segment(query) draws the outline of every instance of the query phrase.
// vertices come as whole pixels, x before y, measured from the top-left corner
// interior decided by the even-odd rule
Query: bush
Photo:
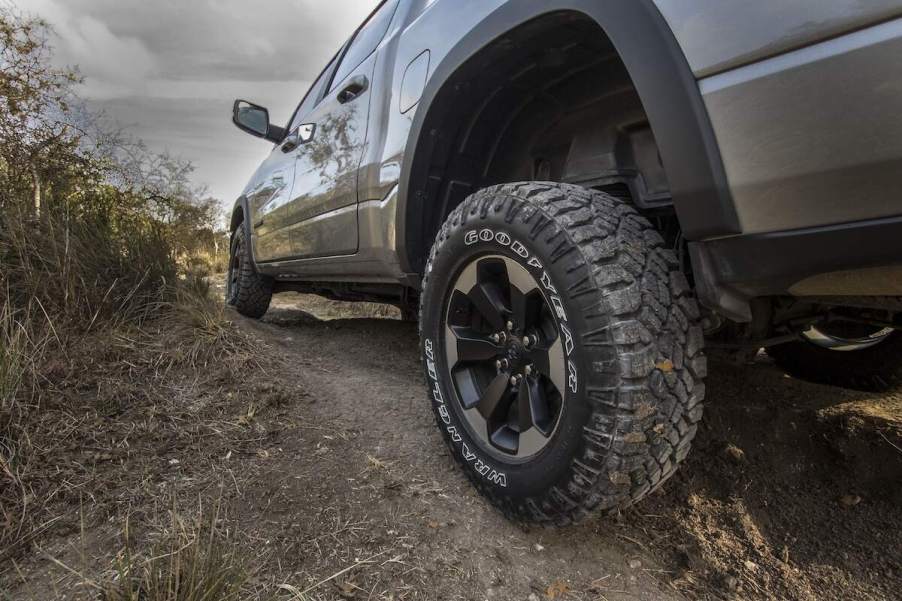
[[[159,229],[125,221],[117,223],[106,215],[88,214],[64,218],[51,214],[34,220],[14,213],[0,232],[0,299],[30,317],[32,329],[42,324],[60,333],[83,333],[105,321],[142,321],[163,299],[167,285],[175,282],[177,271],[170,249]]]
[[[65,395],[55,394],[56,372],[74,372],[90,382],[88,370],[103,369],[118,351],[101,338],[115,333],[155,355],[151,362],[194,365],[234,346],[221,308],[210,300],[203,276],[192,271],[210,262],[223,243],[217,231],[218,203],[190,184],[191,164],[168,156],[149,154],[142,145],[102,131],[99,121],[80,108],[72,86],[80,80],[76,72],[53,67],[45,22],[17,14],[10,5],[0,3],[0,573],[6,569],[6,559],[40,533],[41,489],[50,498],[54,483],[35,475],[34,464],[46,465],[58,443],[53,420],[72,408],[47,412],[48,406],[65,402]],[[161,340],[164,326],[168,335],[181,332],[176,342]],[[90,438],[90,432],[74,432],[70,434]],[[143,335],[142,328],[154,331],[154,336]]]

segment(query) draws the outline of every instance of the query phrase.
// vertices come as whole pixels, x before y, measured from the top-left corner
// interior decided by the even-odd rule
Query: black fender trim
[[[241,196],[235,203],[232,213],[230,225],[230,230],[233,238],[235,232],[239,226],[244,228],[251,264],[255,274],[259,273],[256,260],[254,254],[253,234],[252,230],[251,217],[248,200],[246,196]],[[230,250],[232,242],[230,239]]]
[[[794,284],[816,275],[902,265],[902,216],[803,229],[729,237],[690,244],[696,287],[702,303],[737,321],[748,321],[752,318],[748,306],[749,299],[760,296],[787,295]]]
[[[665,20],[651,0],[516,0],[505,3],[464,36],[436,67],[423,93],[410,130],[407,147],[408,159],[403,164],[400,183],[399,230],[405,234],[401,242],[401,258],[405,271],[412,271],[407,238],[407,204],[423,194],[426,183],[422,173],[429,169],[417,151],[429,147],[429,132],[423,130],[430,108],[446,82],[471,58],[502,35],[531,20],[554,12],[573,11],[585,14],[597,23],[609,38],[626,66],[644,106],[659,147],[683,233],[688,241],[740,233],[741,229],[728,186],[716,139],[695,78],[682,51]]]

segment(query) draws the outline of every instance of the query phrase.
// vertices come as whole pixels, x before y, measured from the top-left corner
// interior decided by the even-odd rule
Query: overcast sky
[[[268,107],[275,123],[286,121],[306,90],[337,49],[375,6],[378,0],[16,0],[16,4],[25,11],[45,18],[54,28],[55,62],[78,67],[86,80],[80,94],[95,108],[102,109],[156,151],[167,151],[194,162],[196,183],[209,185],[211,193],[228,205],[238,196],[257,165],[272,147],[266,142],[243,134],[230,123],[231,107],[234,98],[246,98]]]

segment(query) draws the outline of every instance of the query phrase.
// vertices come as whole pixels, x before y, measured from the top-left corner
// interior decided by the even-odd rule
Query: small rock
[[[724,452],[731,461],[737,465],[745,463],[746,459],[744,451],[738,447],[732,444],[728,444],[724,451]]]
[[[860,496],[852,494],[848,494],[841,497],[839,501],[843,506],[851,508],[859,504],[862,500]]]
[[[736,577],[731,575],[727,575],[724,579],[724,584],[727,589],[731,591],[736,591],[739,585],[739,581]]]
[[[544,546],[538,543],[537,542],[534,546],[534,549],[539,552],[543,551],[545,548]]]
[[[527,598],[527,601],[540,601],[538,596],[534,593],[530,593]]]
[[[666,359],[656,364],[656,368],[661,371],[665,373],[670,373],[674,371],[674,365],[672,361],[668,359]]]
[[[750,571],[756,571],[758,567],[756,563],[750,560],[745,560],[744,563],[745,568]]]
[[[629,561],[629,567],[634,570],[639,569],[642,567],[642,562],[638,559],[633,559]]]

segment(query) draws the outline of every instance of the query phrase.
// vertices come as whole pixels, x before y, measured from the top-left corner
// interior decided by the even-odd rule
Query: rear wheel
[[[768,354],[775,360],[776,364],[792,376],[818,383],[866,391],[886,391],[902,387],[902,335],[895,330],[847,322],[836,322],[812,327],[802,333],[802,340],[778,345],[767,349]]]
[[[272,296],[272,279],[257,273],[250,259],[247,243],[243,227],[239,227],[233,237],[230,254],[229,268],[227,273],[226,290],[226,303],[234,307],[242,315],[256,319],[262,317],[268,309]]]
[[[512,518],[563,525],[587,515],[592,509],[615,510],[637,501],[664,482],[687,454],[701,414],[706,366],[697,304],[675,259],[651,224],[630,206],[610,196],[571,185],[525,182],[486,189],[470,197],[450,215],[436,240],[427,267],[421,302],[420,327],[431,399],[438,423],[455,458],[478,489]]]

